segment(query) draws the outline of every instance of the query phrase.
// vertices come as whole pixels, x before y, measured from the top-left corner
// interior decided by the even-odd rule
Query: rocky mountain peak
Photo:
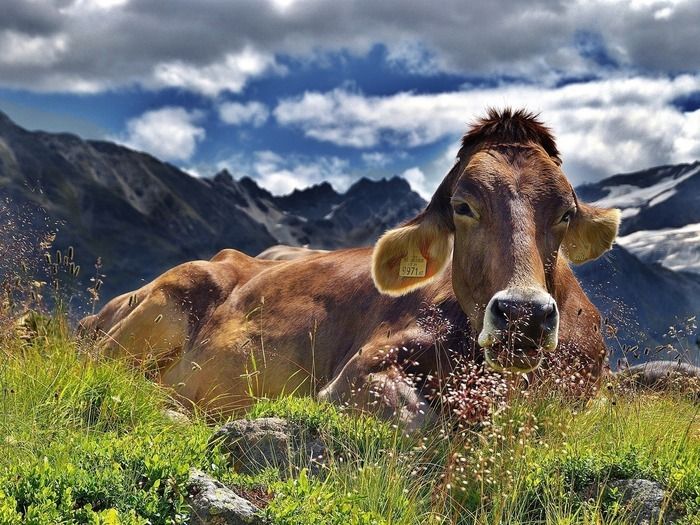
[[[303,203],[308,203],[320,200],[325,200],[336,201],[340,195],[332,186],[329,182],[324,182],[301,189],[296,189],[289,194],[277,197],[278,202],[285,203],[290,206],[297,206]]]
[[[11,120],[7,114],[0,110],[0,124],[5,125],[11,125],[15,126],[14,122]]]
[[[223,169],[215,174],[213,180],[215,183],[228,186],[232,186],[234,183],[234,178],[227,169]]]
[[[372,179],[362,177],[349,188],[347,192],[347,196],[363,195],[368,194],[373,195],[379,192],[398,192],[401,194],[410,193],[413,191],[408,183],[404,178],[397,176],[390,177],[392,178]]]

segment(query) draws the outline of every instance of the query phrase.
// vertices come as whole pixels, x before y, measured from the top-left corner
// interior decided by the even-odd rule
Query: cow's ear
[[[395,296],[400,296],[426,285],[435,279],[446,266],[450,258],[453,245],[451,232],[428,215],[419,220],[388,231],[376,242],[372,258],[372,275],[376,288],[382,293]]]
[[[617,235],[620,222],[621,214],[620,209],[613,209],[601,208],[578,202],[576,213],[572,219],[564,238],[562,245],[563,251],[567,258],[577,264],[596,259],[610,249]]]
[[[388,231],[379,239],[375,245],[372,257],[372,275],[376,288],[382,293],[395,296],[403,295],[428,284],[438,276],[448,263],[452,252],[454,227],[450,202],[453,187],[461,172],[461,162],[458,157],[455,163],[438,187],[424,211],[404,225]]]

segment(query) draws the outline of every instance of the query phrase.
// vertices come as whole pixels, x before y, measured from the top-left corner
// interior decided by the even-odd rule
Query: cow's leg
[[[396,419],[409,431],[421,428],[436,419],[436,414],[423,394],[406,371],[407,363],[401,363],[393,353],[397,347],[405,350],[406,345],[393,346],[384,343],[366,345],[351,358],[340,371],[318,394],[320,400],[348,406],[377,414],[384,419]]]

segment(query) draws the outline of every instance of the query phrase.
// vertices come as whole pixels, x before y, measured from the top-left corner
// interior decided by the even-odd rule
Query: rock
[[[633,388],[642,389],[647,388],[656,391],[674,391],[687,394],[696,401],[700,402],[700,367],[676,361],[661,360],[663,361],[651,361],[621,369],[617,373],[617,377],[621,379],[623,385]]]
[[[184,413],[177,410],[171,409],[166,409],[162,412],[164,416],[173,423],[178,424],[186,424],[190,423],[190,419],[188,415]]]
[[[606,485],[610,489],[617,489],[621,497],[621,503],[629,514],[630,522],[636,525],[655,525],[659,523],[672,523],[673,515],[664,509],[662,516],[666,494],[663,488],[659,483],[643,479],[614,480]]]
[[[253,525],[262,524],[262,519],[257,515],[258,509],[247,500],[239,496],[220,482],[201,471],[194,469],[190,472],[188,487],[188,494],[186,500],[192,509],[189,524],[194,525]]]
[[[282,476],[294,475],[299,468],[308,468],[312,475],[319,475],[329,451],[316,432],[284,419],[271,417],[252,420],[243,419],[230,422],[220,428],[212,437],[210,445],[220,444],[222,448],[229,456],[232,465],[240,472],[247,474],[254,474],[268,467],[276,467]]]

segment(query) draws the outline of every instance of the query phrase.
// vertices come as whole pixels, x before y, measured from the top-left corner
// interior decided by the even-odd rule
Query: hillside
[[[661,166],[638,172],[612,176],[596,183],[577,187],[577,194],[584,200],[605,206],[621,208],[623,219],[617,244],[613,251],[602,259],[576,269],[577,274],[595,303],[621,330],[622,342],[630,344],[651,345],[670,342],[670,338],[664,336],[671,326],[685,326],[686,320],[700,314],[700,190],[700,162],[671,166]],[[687,341],[692,349],[697,338],[696,334]]]

